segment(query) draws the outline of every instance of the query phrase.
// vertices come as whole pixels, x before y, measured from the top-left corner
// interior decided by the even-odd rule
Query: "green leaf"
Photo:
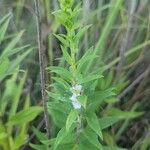
[[[74,25],[72,23],[71,21],[69,16],[68,18],[67,12],[66,14],[63,10],[62,10],[58,10],[52,13],[54,14],[57,21],[58,22],[63,25],[69,28]]]
[[[81,135],[82,135],[82,133],[85,138],[84,139],[86,138],[88,141],[89,142],[96,147],[101,150],[103,150],[102,146],[98,140],[98,136],[89,128],[88,127],[83,130]]]
[[[80,95],[82,96],[78,96],[78,100],[83,107],[86,108],[87,102],[87,96],[85,95]]]
[[[0,59],[1,59],[8,56],[9,54],[19,41],[24,31],[20,31],[22,32],[18,33],[16,37],[12,39],[12,40],[7,46],[4,50],[2,54],[1,55]]]
[[[102,59],[103,55],[105,51],[105,48],[108,37],[112,29],[113,25],[114,22],[117,17],[117,15],[121,6],[123,1],[121,0],[112,0],[110,4],[113,6],[111,7],[110,8],[109,13],[107,18],[106,21],[106,22],[103,28],[98,41],[95,48],[94,53],[98,55],[99,55],[99,59],[95,62],[97,62]],[[88,68],[91,68],[94,63],[95,60],[91,60],[89,64],[88,63]]]
[[[66,128],[62,128],[58,133],[55,141],[53,150],[56,150],[59,145],[67,135],[68,134],[65,129]]]
[[[74,109],[72,110],[71,111],[68,116],[67,118],[66,125],[66,130],[69,131],[69,130],[72,125],[76,120],[78,116],[78,111]]]
[[[3,61],[0,61],[0,79],[5,77],[5,73],[7,70],[9,66],[9,62],[10,64],[9,59],[5,58],[7,59],[3,59]]]
[[[142,49],[146,46],[150,45],[150,40],[148,41],[146,41],[141,44],[138,45],[128,50],[125,54],[125,58],[136,52],[141,50]],[[109,69],[113,67],[111,66],[113,66],[121,60],[121,57],[118,57],[116,58],[108,64],[103,67],[104,71]]]
[[[18,47],[13,49],[10,51],[9,52],[7,55],[7,57],[9,57],[15,54],[24,50],[24,51],[28,51],[24,49],[27,48],[29,48],[30,45],[26,45],[24,46]],[[6,56],[5,55],[5,57],[6,57]]]
[[[90,128],[94,131],[95,131],[96,134],[100,136],[101,139],[103,139],[101,128],[97,117],[95,113],[93,112],[87,112],[86,117],[87,122]]]
[[[117,16],[117,12],[118,13],[123,1],[121,0],[117,0],[119,1],[112,0],[111,3],[111,5],[114,7],[110,7],[109,13],[106,21],[106,24],[105,24],[99,39],[96,46],[95,51],[96,54],[99,54],[100,58],[101,59],[105,50],[105,46],[107,41],[107,39],[112,28],[114,22]]]
[[[27,139],[28,139],[28,135],[27,134],[25,135],[17,134],[17,136],[15,138],[13,148],[16,149],[20,149],[22,145],[24,145],[25,144]]]
[[[86,71],[88,62],[91,60],[93,60],[98,57],[97,55],[93,54],[93,47],[90,48],[90,49],[86,51],[86,52],[82,57],[77,63],[77,72],[81,73],[79,72],[81,72],[86,74],[87,72]]]
[[[83,78],[83,77],[78,79],[78,84],[81,84],[89,82],[94,80],[99,79],[103,77],[102,75],[87,75],[87,76]]]
[[[0,19],[0,25],[6,21],[11,15],[11,13],[8,13],[8,14],[4,16],[4,17]]]
[[[111,86],[111,84],[113,80],[113,75],[112,71],[109,71],[109,74],[108,74],[105,87],[109,88],[107,87]]]
[[[60,35],[58,35],[54,34],[54,35],[65,47],[69,47],[69,42]]]
[[[1,32],[0,37],[0,44],[4,39],[4,37],[6,33],[6,31],[8,27],[10,19],[10,16],[0,28],[0,34]]]
[[[62,101],[61,95],[59,94],[48,91],[46,91],[49,97],[57,100],[61,100]]]
[[[34,127],[32,127],[32,129],[33,133],[34,133],[39,141],[46,140],[47,140],[47,138],[45,134],[45,133],[40,132],[39,130]]]
[[[85,26],[79,30],[79,31],[75,36],[75,40],[78,41],[81,39],[84,34],[92,25],[89,25]]]
[[[70,89],[70,85],[64,80],[62,78],[56,77],[52,77],[52,79],[53,79],[60,84],[66,89]]]
[[[115,95],[115,93],[111,91],[115,90],[113,89],[115,88],[109,88],[109,89],[102,91],[97,91],[93,93],[92,93],[89,95],[88,95],[90,102],[89,108],[90,107],[91,108],[95,108],[96,107],[97,109],[97,105],[98,106],[104,102],[107,102],[109,99],[108,98]]]
[[[107,127],[111,126],[119,121],[123,119],[124,118],[122,118],[118,116],[119,117],[115,116],[112,116],[108,117],[104,117],[99,119],[99,122],[101,129],[109,128]],[[125,117],[124,119],[126,119]]]
[[[27,73],[27,72],[24,73],[21,80],[20,81],[17,87],[16,82],[18,72],[15,72],[14,76],[14,80],[12,81],[16,84],[13,86],[16,86],[15,92],[16,92],[13,99],[10,111],[9,112],[9,119],[16,114],[18,105],[19,105],[20,96],[21,96],[24,84],[26,79]]]
[[[17,58],[12,61],[11,60],[11,64],[9,68],[8,69],[7,74],[9,74],[7,75],[12,74],[13,70],[17,68],[15,67],[19,67],[18,66],[21,62],[22,61],[26,58],[24,57],[27,57],[29,54],[33,49],[34,48],[31,48],[27,50],[23,53],[17,56]]]
[[[5,138],[9,135],[7,133],[3,132],[1,133],[0,134],[0,140]]]
[[[30,107],[29,109],[23,110],[17,113],[13,116],[11,117],[7,123],[7,125],[12,125],[23,124],[31,121],[40,114],[43,110],[41,107],[35,106]]]
[[[71,65],[71,57],[67,51],[67,48],[62,46],[61,47],[61,51],[62,49],[64,59]]]
[[[67,69],[60,67],[56,66],[58,67],[52,66],[47,68],[49,71],[50,69],[52,73],[53,72],[57,74],[63,78],[69,81],[73,80],[72,79],[72,75],[71,74]]]
[[[50,146],[54,144],[55,140],[55,138],[51,138],[51,139],[44,140],[40,140],[41,143],[45,145]]]
[[[29,146],[35,150],[47,150],[47,147],[44,145],[34,144],[30,143],[29,145],[31,145]]]
[[[68,115],[71,110],[71,105],[66,104],[68,103],[60,102],[50,102],[48,105],[48,110],[51,117],[52,115],[52,119],[55,125],[59,128],[65,127],[64,126],[66,122],[67,118]]]
[[[107,113],[110,115],[117,116],[124,119],[126,116],[126,119],[129,119],[138,117],[144,114],[143,113],[143,112],[128,111],[123,111],[119,109],[115,108],[111,108],[107,110]]]
[[[74,133],[71,133],[67,134],[67,136],[61,141],[60,146],[60,147],[64,145],[71,144],[69,143],[74,143],[76,139],[75,134]],[[43,145],[52,146],[55,142],[56,138],[52,138],[48,140],[42,140],[41,143],[45,144]],[[58,149],[58,148],[57,147],[57,149]]]

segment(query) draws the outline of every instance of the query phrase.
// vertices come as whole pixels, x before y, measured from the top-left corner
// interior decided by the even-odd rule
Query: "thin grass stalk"
[[[40,74],[41,90],[42,98],[44,111],[44,115],[46,127],[46,132],[48,137],[50,137],[50,123],[48,111],[47,105],[46,90],[46,82],[45,75],[46,77],[45,68],[46,68],[45,63],[44,56],[44,52],[42,48],[42,40],[41,25],[40,10],[40,4],[39,0],[34,0],[35,5],[36,17],[37,34],[38,49],[39,55],[39,60],[40,70]]]

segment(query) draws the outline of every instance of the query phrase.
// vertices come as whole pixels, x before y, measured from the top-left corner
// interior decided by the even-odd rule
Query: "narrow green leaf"
[[[32,149],[37,150],[47,150],[47,147],[45,145],[33,144],[31,143],[29,144]]]
[[[39,130],[34,127],[32,127],[32,130],[33,132],[36,136],[39,141],[40,141],[44,140],[42,141],[47,140],[47,138],[45,134],[45,133],[40,132]]]
[[[16,91],[15,89],[16,95],[15,93],[14,98],[12,102],[11,108],[9,114],[10,112],[9,116],[9,120],[14,114],[15,116],[16,111],[17,113],[17,108],[19,104],[19,100],[22,93],[23,86],[25,82],[27,74],[27,72],[25,72],[22,77],[22,79],[19,83],[17,87],[16,85]],[[15,79],[16,79],[18,71],[17,73],[16,71],[14,78],[15,76]],[[15,81],[16,83],[16,80],[14,80]]]
[[[147,41],[134,47],[130,49],[125,53],[125,57],[127,57],[136,52],[142,49],[146,46],[150,45],[150,40],[148,41]],[[108,64],[103,67],[104,71],[109,69],[120,61],[121,57],[118,57],[116,58]]]
[[[138,117],[144,114],[143,113],[143,112],[128,111],[123,111],[119,109],[115,108],[111,108],[107,110],[107,112],[109,115],[118,116],[121,118],[125,118],[126,116],[126,119],[129,119]]]
[[[1,55],[0,59],[1,59],[8,56],[12,49],[14,48],[21,38],[21,37],[24,32],[25,31],[20,31],[22,32],[18,33],[16,37],[12,39],[12,40],[4,50],[2,54]]]
[[[92,25],[89,25],[85,26],[79,30],[79,31],[75,36],[75,40],[78,41],[81,39],[84,34]]]
[[[88,96],[90,100],[90,106],[88,107],[92,107],[97,106],[103,103],[103,102],[107,102],[105,101],[109,99],[108,98],[115,95],[115,93],[111,91],[115,90],[113,89],[115,88],[109,88],[109,89],[102,91],[97,91],[92,94],[89,94]]]
[[[62,35],[58,35],[54,34],[55,37],[64,45],[66,46],[64,47],[69,47],[69,45],[68,41],[61,36]]]
[[[72,125],[76,120],[78,116],[78,111],[74,109],[72,110],[71,111],[68,116],[67,118],[66,125],[66,130],[69,131],[69,130]]]
[[[112,28],[114,22],[116,18],[120,8],[122,4],[123,0],[112,0],[111,2],[111,6],[113,7],[110,7],[108,16],[106,20],[106,22],[103,29],[99,39],[96,45],[94,52],[95,54],[99,55],[99,57],[100,61],[104,53],[107,40],[107,39]],[[94,61],[92,59],[88,65],[88,68],[91,68],[93,64]]]
[[[8,53],[7,57],[9,57],[15,54],[24,50],[24,51],[28,51],[24,49],[27,48],[29,48],[30,45],[26,45],[24,46],[18,47],[13,49]]]
[[[6,31],[7,29],[9,24],[10,18],[8,18],[5,22],[0,28],[0,44],[4,39],[4,35],[5,37]]]
[[[5,23],[5,19],[6,21],[10,16],[11,18],[11,13],[8,13],[8,14],[4,16],[4,17],[0,19],[0,26],[4,21]]]
[[[67,51],[67,48],[66,48],[62,46],[61,47],[61,51],[62,49],[64,59],[71,65],[71,57]]]
[[[87,112],[86,117],[87,122],[90,128],[94,131],[95,131],[96,134],[100,136],[101,139],[103,139],[101,128],[97,117],[95,113],[93,112]]]
[[[86,95],[82,95],[78,97],[78,100],[83,107],[86,108],[87,102],[87,96]]]
[[[115,1],[117,0],[112,0],[111,3],[112,7],[110,7],[110,9],[106,22],[102,31],[102,34],[101,34],[96,46],[95,51],[96,54],[99,54],[100,58],[101,59],[103,55],[105,48],[105,47],[107,40],[109,34],[112,28],[112,26],[117,16],[118,11],[119,13],[120,6],[121,6],[123,1],[121,0],[119,0]]]
[[[127,119],[125,117],[123,118],[122,116],[122,118],[118,116],[111,116],[109,117],[103,117],[99,119],[99,123],[102,130],[103,129],[107,128],[120,121],[123,119]]]
[[[43,110],[41,107],[35,106],[30,107],[29,109],[23,110],[17,113],[13,116],[11,117],[7,123],[7,125],[12,125],[23,124],[31,121],[40,114]]]
[[[59,145],[62,141],[67,135],[68,134],[65,129],[66,128],[62,128],[58,133],[55,141],[53,150],[56,150]]]
[[[87,127],[87,128],[82,131],[83,136],[89,141],[87,142],[89,142],[96,147],[101,150],[103,150],[103,148],[99,141],[98,142],[98,137],[91,129]]]
[[[47,68],[49,71],[50,69],[52,73],[53,72],[57,74],[63,78],[69,81],[73,80],[72,79],[72,75],[71,74],[67,69],[60,67],[59,67],[52,66]]]
[[[16,66],[17,68],[20,63],[21,62],[26,58],[33,49],[34,48],[31,48],[27,50],[22,54],[18,55],[17,58],[12,61],[10,66],[9,67],[8,71],[7,72],[8,76],[10,74],[12,74],[13,70],[16,69]]]
[[[89,61],[93,60],[98,57],[98,56],[93,53],[93,47],[90,48],[90,49],[86,51],[86,52],[82,57],[77,63],[77,70],[78,72],[82,72],[86,74],[87,72],[86,73],[87,65],[89,62]]]
[[[62,85],[65,89],[70,89],[70,85],[64,80],[61,78],[57,77],[53,77],[51,78],[55,80],[55,82],[57,82]]]
[[[10,64],[9,59],[5,58],[7,59],[3,59],[3,61],[0,61],[0,80],[5,77],[5,74],[9,66],[9,62]]]
[[[80,84],[86,83],[94,80],[99,79],[103,77],[102,75],[87,75],[86,77],[82,78],[79,79],[78,82]]]

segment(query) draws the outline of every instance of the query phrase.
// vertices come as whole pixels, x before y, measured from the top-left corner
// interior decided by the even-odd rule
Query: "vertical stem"
[[[76,128],[77,132],[77,136],[76,141],[77,139],[77,144],[79,144],[80,140],[80,136],[81,124],[81,117],[82,116],[78,115],[77,122],[77,130]]]
[[[36,18],[37,34],[37,39],[38,45],[39,57],[40,73],[41,90],[43,104],[44,110],[44,115],[46,127],[47,135],[49,138],[50,134],[50,127],[49,118],[47,106],[46,93],[46,86],[45,73],[45,69],[46,65],[45,67],[44,55],[44,51],[42,49],[42,43],[41,28],[40,9],[39,11],[40,7],[39,4],[39,0],[34,0],[36,13]]]

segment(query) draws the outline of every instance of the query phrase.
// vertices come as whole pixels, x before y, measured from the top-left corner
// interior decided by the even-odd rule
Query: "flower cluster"
[[[79,97],[77,96],[80,96],[82,90],[82,86],[77,84],[74,85],[74,87],[73,85],[71,89],[72,95],[70,98],[71,101],[74,108],[75,109],[80,109],[81,107],[81,105],[77,98]]]

